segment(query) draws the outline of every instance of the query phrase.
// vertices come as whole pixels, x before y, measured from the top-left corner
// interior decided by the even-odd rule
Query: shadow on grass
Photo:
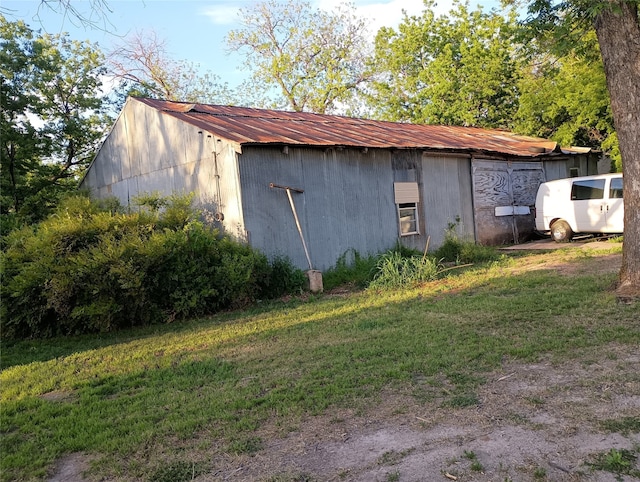
[[[171,334],[178,335],[182,333],[196,331],[200,329],[235,321],[249,315],[265,313],[285,307],[289,309],[302,303],[294,299],[288,302],[273,301],[258,303],[246,309],[233,311],[227,311],[196,319],[176,321],[172,323],[150,325],[102,333],[63,336],[41,339],[14,340],[6,339],[0,339],[0,369],[3,370],[14,366],[25,365],[35,362],[44,362],[79,353],[156,337]]]
[[[30,466],[43,468],[64,452],[86,451],[107,454],[126,454],[150,445],[172,443],[166,440],[188,440],[201,431],[225,441],[230,450],[257,445],[250,436],[266,419],[304,413],[321,413],[329,407],[373,399],[385,386],[410,386],[417,395],[424,386],[424,397],[432,396],[428,388],[446,385],[449,396],[447,406],[462,407],[479,402],[473,392],[483,381],[482,372],[499,367],[505,358],[532,360],[546,353],[569,357],[575,348],[603,345],[610,342],[640,343],[634,307],[616,304],[608,289],[612,280],[606,276],[585,276],[570,278],[542,270],[509,277],[497,270],[465,279],[454,278],[409,290],[359,293],[348,298],[326,297],[304,303],[283,304],[181,324],[157,326],[106,335],[16,343],[11,350],[33,346],[43,350],[36,354],[12,353],[18,363],[3,373],[3,421],[5,468],[17,472]],[[71,391],[73,395],[54,402],[40,396],[53,388]]]

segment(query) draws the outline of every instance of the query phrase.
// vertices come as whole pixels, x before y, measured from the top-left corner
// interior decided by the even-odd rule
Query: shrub
[[[329,290],[338,286],[348,284],[352,284],[358,287],[363,288],[369,285],[373,278],[378,257],[372,256],[363,257],[358,251],[351,249],[340,256],[334,267],[326,271],[323,275],[323,284],[325,289]]]
[[[196,220],[197,214],[186,197],[173,197],[162,200],[162,209],[146,209],[126,214],[111,202],[101,206],[84,197],[76,196],[61,203],[57,211],[45,221],[35,226],[16,230],[6,237],[6,248],[2,254],[2,309],[1,318],[3,337],[39,337],[113,330],[122,327],[167,321],[205,314],[241,305],[266,296],[276,296],[302,286],[303,274],[284,260],[276,260],[271,266],[265,256],[246,245],[234,242]]]
[[[452,262],[458,264],[475,263],[493,261],[499,259],[500,255],[494,247],[478,245],[472,241],[462,241],[456,238],[451,238],[447,237],[444,243],[432,254],[435,258],[445,262]]]
[[[414,255],[410,256],[405,256],[399,251],[395,250],[384,254],[379,259],[376,268],[376,273],[373,280],[368,287],[373,288],[397,288],[405,286],[409,286],[436,279],[440,270],[438,262],[431,257]]]
[[[455,223],[450,223],[445,235],[445,239],[442,245],[434,251],[433,256],[437,259],[444,262],[450,262],[458,264],[463,264],[493,261],[499,259],[500,255],[495,248],[476,244],[473,240],[461,240],[456,232],[456,227],[460,221],[457,217]]]
[[[270,261],[270,273],[261,280],[261,288],[262,296],[266,298],[276,298],[288,294],[299,292],[303,289],[306,279],[304,272],[292,264],[291,260],[285,257],[279,256]]]

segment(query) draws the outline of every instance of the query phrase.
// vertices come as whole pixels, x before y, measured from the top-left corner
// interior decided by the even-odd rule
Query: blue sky
[[[239,69],[242,59],[238,53],[226,55],[224,37],[237,24],[239,8],[249,8],[255,0],[104,0],[110,8],[103,31],[82,26],[74,18],[54,12],[39,0],[2,0],[1,11],[10,20],[23,19],[31,28],[49,33],[69,32],[71,39],[96,41],[102,49],[107,51],[129,33],[136,31],[155,31],[158,37],[165,40],[167,48],[175,60],[185,60],[198,64],[203,71],[211,71],[218,75],[222,82],[228,82],[234,88],[248,73]],[[371,31],[375,33],[381,26],[396,27],[401,20],[403,8],[411,15],[418,15],[423,9],[423,0],[358,0],[350,2],[356,6],[358,16],[368,19]],[[331,10],[343,2],[339,0],[311,0],[315,7]],[[87,16],[91,15],[89,0],[72,0],[72,5]],[[486,10],[499,6],[499,0],[480,0],[471,5],[482,4]],[[439,1],[437,9],[439,13],[446,13],[451,7],[451,1]]]

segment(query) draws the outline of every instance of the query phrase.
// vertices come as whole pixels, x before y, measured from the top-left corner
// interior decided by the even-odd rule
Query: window
[[[419,234],[418,227],[417,207],[417,203],[402,203],[398,205],[398,209],[400,225],[400,234],[402,235]]]
[[[419,234],[419,224],[418,211],[419,193],[418,184],[415,182],[398,182],[394,184],[395,200],[398,212],[399,230],[400,235],[403,236]]]
[[[574,181],[572,185],[571,196],[571,200],[603,199],[604,193],[605,179],[591,179],[589,180]]]
[[[578,177],[580,173],[579,170],[579,168],[575,167],[569,169],[570,173],[570,176],[568,177]]]
[[[614,200],[614,198],[619,199],[623,198],[623,180],[621,177],[611,178],[609,198]]]

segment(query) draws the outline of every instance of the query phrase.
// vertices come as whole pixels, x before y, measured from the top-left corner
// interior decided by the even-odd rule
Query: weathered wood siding
[[[534,230],[534,213],[528,209],[535,205],[535,199],[538,187],[545,179],[542,162],[537,161],[525,162],[509,162],[479,159],[474,159],[472,163],[474,207],[475,213],[476,241],[486,245],[496,245],[516,243],[529,239]],[[514,210],[512,214],[504,214],[510,209]]]

